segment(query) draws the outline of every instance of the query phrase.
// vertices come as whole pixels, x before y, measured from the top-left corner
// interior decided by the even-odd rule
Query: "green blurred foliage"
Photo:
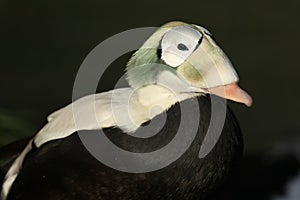
[[[24,118],[24,113],[8,110],[4,108],[0,108],[0,136],[1,134],[0,146],[2,146],[16,140],[16,139],[23,138],[25,137],[33,134],[33,128],[31,124]]]

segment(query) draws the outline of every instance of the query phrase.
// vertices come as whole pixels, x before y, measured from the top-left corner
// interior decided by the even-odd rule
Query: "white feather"
[[[4,200],[5,200],[13,183],[17,177],[18,174],[22,167],[22,164],[27,154],[32,148],[32,140],[30,140],[28,144],[22,152],[16,159],[12,165],[9,169],[4,179],[1,192],[1,199]]]

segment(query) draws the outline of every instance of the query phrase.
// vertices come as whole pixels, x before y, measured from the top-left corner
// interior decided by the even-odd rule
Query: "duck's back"
[[[119,171],[111,168],[103,164],[91,155],[87,150],[81,141],[79,135],[75,133],[64,139],[55,140],[47,143],[29,153],[19,174],[12,187],[8,196],[8,200],[26,199],[31,200],[54,200],[72,200],[76,199],[103,200],[130,200],[166,199],[179,200],[204,199],[206,195],[222,181],[242,155],[243,144],[240,129],[237,121],[232,112],[228,108],[225,122],[222,133],[217,143],[209,154],[205,157],[200,159],[199,154],[201,144],[206,134],[211,118],[211,107],[210,98],[203,96],[198,98],[200,113],[199,127],[196,136],[188,150],[177,160],[171,164],[161,169],[146,173],[131,173]],[[119,147],[131,152],[150,152],[163,147],[168,144],[176,135],[180,122],[180,105],[176,104],[167,111],[167,117],[164,127],[154,136],[147,138],[136,138],[123,133],[119,128],[112,128],[104,129],[106,136]],[[196,105],[198,99],[190,99],[183,102],[183,104]],[[99,134],[98,131],[86,131],[79,134]]]

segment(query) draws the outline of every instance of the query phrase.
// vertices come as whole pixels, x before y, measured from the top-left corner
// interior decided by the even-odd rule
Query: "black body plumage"
[[[241,157],[243,149],[243,142],[241,132],[237,120],[229,108],[227,110],[226,119],[221,136],[211,152],[204,158],[200,159],[198,156],[199,151],[209,125],[211,113],[211,107],[210,98],[206,96],[202,96],[197,98],[186,100],[181,103],[199,103],[200,111],[200,116],[199,127],[197,135],[189,149],[176,161],[163,169],[147,173],[127,173],[116,170],[106,166],[94,158],[86,149],[83,145],[77,133],[75,133],[66,138],[53,141],[47,143],[29,153],[26,158],[22,168],[9,193],[8,200],[73,200],[77,199],[102,200],[143,200],[164,199],[180,200],[205,199],[205,197],[219,185]],[[110,128],[104,129],[105,134],[113,142],[120,147],[132,152],[149,152],[168,144],[175,135],[177,131],[180,120],[180,105],[176,104],[167,111],[167,119],[164,128],[156,135],[146,139],[135,138],[123,133],[119,128]],[[97,131],[88,131],[84,134],[97,134]]]

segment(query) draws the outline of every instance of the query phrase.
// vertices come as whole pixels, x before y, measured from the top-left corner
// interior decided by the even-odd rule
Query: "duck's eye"
[[[177,50],[178,49],[182,51],[188,51],[189,49],[185,44],[181,43],[180,42],[177,46]]]

